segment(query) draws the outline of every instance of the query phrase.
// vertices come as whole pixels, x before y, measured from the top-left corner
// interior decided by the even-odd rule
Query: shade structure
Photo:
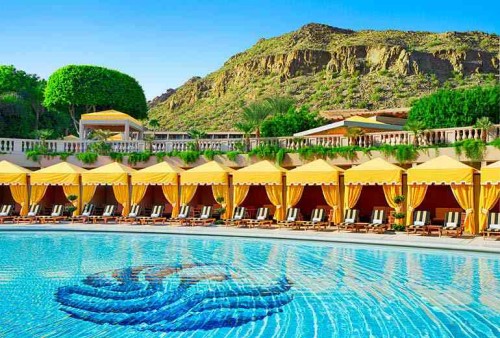
[[[291,170],[286,173],[287,192],[286,197],[286,208],[294,207],[300,200],[304,190],[304,186],[309,185],[321,186],[324,199],[333,211],[333,221],[337,223],[341,221],[341,202],[339,184],[339,174],[345,170],[330,164],[322,159],[316,160]]]
[[[458,184],[473,184],[473,174],[475,169],[469,166],[447,156],[443,155],[425,162],[407,170],[408,184],[439,184],[443,185]]]
[[[474,217],[474,196],[473,177],[475,169],[447,156],[440,156],[423,163],[415,167],[408,169],[407,174],[408,193],[407,204],[408,213],[407,214],[407,222],[411,221],[413,215],[413,211],[424,201],[428,185],[449,185],[455,198],[460,206],[466,213],[464,224],[465,230],[470,233],[477,233]]]
[[[88,172],[82,174],[83,193],[82,204],[88,203],[91,201],[96,189],[96,185],[111,185],[117,202],[123,206],[122,215],[126,215],[129,213],[130,203],[130,194],[129,175],[137,171],[120,163],[114,162],[107,165],[87,171]]]
[[[323,159],[319,159],[308,163],[286,172],[286,185],[339,185],[339,174],[345,170],[330,164]]]
[[[18,203],[21,207],[20,215],[24,215],[27,213],[29,205],[28,186],[27,184],[28,180],[28,175],[32,172],[29,170],[4,160],[0,162],[0,185],[8,185],[14,200],[17,204]]]
[[[0,163],[0,184],[5,185],[27,185],[27,178],[31,171],[3,159]]]
[[[66,197],[73,195],[79,197],[71,203],[76,207],[75,214],[80,213],[81,202],[81,185],[80,181],[82,174],[86,173],[87,170],[67,162],[60,162],[60,163],[41,169],[32,173],[30,177],[31,193],[30,200],[32,204],[40,202],[46,193],[48,186],[56,186],[58,185],[63,186],[63,190]]]
[[[285,213],[283,187],[283,178],[287,170],[269,161],[265,160],[256,163],[244,168],[238,170],[233,173],[233,183],[234,187],[233,202],[233,206],[239,206],[245,199],[249,191],[250,186],[255,185],[261,185],[265,186],[267,196],[276,209],[274,217],[277,220],[283,220]]]
[[[402,195],[402,177],[404,170],[400,167],[390,163],[380,158],[375,158],[360,165],[346,170],[344,174],[344,183],[345,187],[344,198],[344,209],[351,209],[355,207],[361,195],[363,185],[382,185],[384,194],[387,204],[397,212],[400,212],[401,206],[394,201],[396,196]]]
[[[107,110],[105,111],[98,112],[83,114],[81,116],[81,120],[88,121],[128,121],[140,126],[143,124],[138,120],[127,114],[114,110]]]
[[[225,212],[222,214],[222,218],[226,218],[228,216],[231,209],[231,201],[229,189],[229,174],[235,171],[234,170],[215,161],[211,161],[204,164],[185,171],[180,174],[181,192],[180,201],[181,205],[187,205],[194,198],[198,185],[207,185],[211,186],[214,199],[217,200],[223,199],[220,203]]]
[[[82,175],[82,185],[129,185],[128,176],[137,170],[116,162],[114,162],[107,165],[90,170],[89,170]]]
[[[488,215],[490,211],[500,198],[500,161],[499,161],[484,167],[481,170],[481,176],[480,183],[481,181],[480,198],[479,205],[480,209],[479,216],[479,231],[481,232],[485,230],[487,226]]]
[[[132,193],[131,200],[132,204],[139,204],[143,198],[149,185],[158,185],[162,187],[162,191],[165,198],[172,206],[172,217],[177,217],[179,210],[179,176],[183,169],[173,166],[166,162],[161,162],[149,167],[131,173]]]
[[[405,171],[400,167],[386,161],[381,158],[375,158],[371,160],[354,167],[346,170],[344,176],[344,184],[361,185],[383,185],[402,184],[402,173]]]
[[[283,177],[287,170],[267,160],[264,160],[243,168],[236,171],[232,174],[233,180],[234,185],[283,185]]]

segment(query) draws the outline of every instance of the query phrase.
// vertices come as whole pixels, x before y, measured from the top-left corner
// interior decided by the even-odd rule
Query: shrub
[[[463,153],[470,160],[479,162],[483,159],[486,151],[486,144],[481,140],[471,139],[467,139],[467,140],[456,142],[454,146],[457,156],[461,156]]]
[[[99,155],[97,153],[93,152],[83,152],[81,153],[77,153],[76,156],[77,159],[86,164],[91,164],[96,162],[98,158]]]
[[[468,89],[442,89],[430,95],[417,100],[413,104],[408,117],[408,121],[422,121],[429,128],[441,128],[471,126],[481,117],[487,117],[494,123],[500,123],[500,117],[498,113],[498,108],[500,105],[500,86],[494,86],[476,87]]]

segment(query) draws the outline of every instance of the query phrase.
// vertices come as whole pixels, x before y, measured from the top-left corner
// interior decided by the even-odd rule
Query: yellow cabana
[[[464,223],[465,227],[465,231],[474,234],[476,230],[474,218],[474,200],[473,177],[475,169],[447,156],[439,156],[415,167],[408,169],[407,174],[408,193],[407,204],[408,211],[407,218],[407,222],[412,221],[413,211],[423,202],[429,185],[449,185],[457,202],[466,213],[466,217]]]
[[[362,189],[364,185],[377,185],[382,186],[386,202],[390,207],[395,209],[396,212],[400,212],[400,206],[393,201],[395,197],[402,194],[402,175],[404,170],[400,167],[390,163],[380,158],[375,158],[358,166],[346,170],[344,176],[344,183],[345,187],[344,198],[344,209],[351,209],[355,207],[361,195]]]
[[[339,174],[344,170],[328,163],[324,159],[319,159],[306,164],[291,170],[286,173],[286,181],[287,189],[286,202],[287,208],[293,207],[301,200],[305,185],[312,185],[321,186],[323,196],[328,205],[333,209],[333,220],[337,223],[341,221],[341,204],[339,182]]]
[[[479,228],[480,233],[485,230],[487,224],[487,220],[489,211],[493,208],[500,198],[500,161],[499,161],[485,167],[481,169],[481,181],[480,199]]]
[[[131,204],[139,204],[144,197],[148,186],[153,185],[161,186],[164,197],[172,206],[172,217],[177,217],[179,210],[179,174],[185,170],[173,166],[166,162],[161,162],[152,166],[133,172],[131,176],[132,189]]]
[[[77,200],[71,202],[76,208],[74,214],[79,214],[81,205],[80,201],[81,191],[81,175],[87,172],[87,170],[67,162],[60,162],[60,163],[44,168],[34,172],[30,175],[30,184],[31,188],[30,199],[30,203],[33,204],[39,203],[45,195],[47,190],[48,186],[62,186],[65,197],[72,195],[78,196]]]
[[[266,193],[271,203],[276,207],[276,211],[274,217],[277,220],[283,220],[285,215],[285,211],[283,206],[284,202],[283,189],[283,177],[287,170],[274,164],[269,161],[264,160],[238,170],[233,173],[233,183],[234,187],[233,204],[236,207],[243,203],[252,185],[260,185],[265,186]]]
[[[4,160],[0,162],[0,185],[8,185],[12,196],[13,200],[21,206],[20,214],[25,216],[28,211],[29,206],[28,189],[28,180],[27,178],[31,171]]]
[[[114,195],[118,203],[123,206],[122,215],[126,215],[129,213],[130,203],[130,194],[129,175],[137,171],[120,163],[114,162],[107,165],[87,171],[82,176],[83,194],[82,203],[85,204],[90,202],[95,193],[96,187],[99,185],[112,185]]]
[[[225,198],[221,205],[226,211],[222,216],[224,219],[230,212],[231,208],[229,188],[229,173],[233,172],[234,170],[215,161],[211,161],[204,164],[182,172],[180,173],[181,192],[180,201],[181,205],[187,205],[194,197],[199,185],[208,185],[212,187],[212,193],[215,200],[221,197]]]

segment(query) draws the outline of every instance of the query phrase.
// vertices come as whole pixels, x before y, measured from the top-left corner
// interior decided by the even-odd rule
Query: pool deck
[[[166,234],[233,237],[254,238],[279,239],[315,241],[362,244],[367,245],[376,245],[425,248],[483,252],[500,254],[500,240],[493,237],[485,240],[481,237],[467,237],[457,238],[430,236],[412,235],[401,233],[372,234],[330,231],[323,231],[280,229],[239,228],[219,226],[203,227],[158,226],[140,226],[124,224],[64,224],[0,225],[0,231],[66,231],[89,232],[119,232],[153,234]]]

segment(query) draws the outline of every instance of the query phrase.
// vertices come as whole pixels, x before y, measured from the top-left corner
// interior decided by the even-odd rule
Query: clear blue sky
[[[316,22],[344,28],[359,29],[394,29],[435,31],[439,32],[477,30],[500,34],[499,1],[490,0],[478,1],[423,0],[417,1],[321,1],[317,0],[301,1],[264,0],[260,1],[216,0],[153,1],[111,0],[19,1],[2,1],[0,8],[0,64],[13,64],[18,68],[47,78],[55,69],[68,64],[94,64],[116,69],[136,77],[145,90],[148,99],[160,94],[168,88],[179,86],[193,75],[203,76],[220,67],[227,58],[251,46],[261,37],[270,37],[294,30],[307,23]]]

